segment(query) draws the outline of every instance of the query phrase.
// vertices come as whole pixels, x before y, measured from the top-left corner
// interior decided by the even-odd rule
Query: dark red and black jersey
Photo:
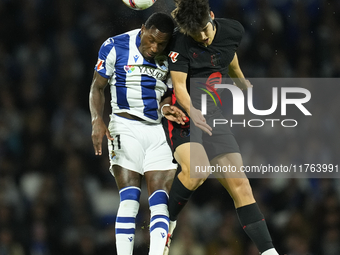
[[[169,66],[171,71],[180,71],[188,74],[187,83],[187,88],[192,100],[194,107],[200,107],[202,89],[210,91],[216,102],[220,102],[218,94],[222,91],[220,89],[214,92],[213,84],[225,84],[229,78],[228,73],[228,68],[241,41],[244,30],[243,26],[238,21],[230,19],[221,19],[217,18],[214,20],[217,31],[212,44],[206,47],[192,39],[191,37],[178,32],[174,36],[171,46],[171,50],[169,54]],[[207,98],[208,108],[211,109],[217,106],[212,98],[209,95]]]

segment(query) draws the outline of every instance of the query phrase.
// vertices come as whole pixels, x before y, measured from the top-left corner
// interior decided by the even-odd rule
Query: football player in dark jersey
[[[240,171],[243,164],[239,148],[234,136],[227,125],[217,125],[213,127],[212,123],[213,119],[225,119],[221,111],[212,98],[207,100],[207,116],[203,116],[200,110],[201,90],[197,89],[203,84],[206,90],[219,99],[218,91],[214,90],[214,84],[223,84],[228,77],[232,78],[236,86],[243,90],[252,87],[249,81],[245,79],[239,65],[236,52],[244,31],[243,26],[237,21],[229,19],[215,19],[214,14],[210,9],[208,0],[176,0],[176,8],[172,14],[178,25],[180,32],[175,35],[169,55],[169,61],[171,76],[174,88],[173,104],[184,110],[191,121],[183,125],[165,121],[164,126],[168,136],[168,140],[173,149],[176,161],[181,165],[181,171],[175,178],[169,196],[170,225],[167,245],[163,253],[168,255],[171,236],[176,224],[176,218],[194,191],[205,181],[209,173],[199,178],[191,178],[189,174],[195,171],[192,167],[199,166],[229,166],[236,167],[238,173],[220,173],[216,176],[219,182],[226,188],[233,200],[239,220],[244,230],[256,245],[262,255],[277,255],[265,220],[254,198],[249,181],[245,174]]]

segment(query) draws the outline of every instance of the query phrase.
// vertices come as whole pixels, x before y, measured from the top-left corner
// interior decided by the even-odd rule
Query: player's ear
[[[210,15],[213,20],[214,20],[215,16],[213,12],[214,11],[210,11]]]
[[[146,28],[144,24],[142,24],[141,31],[141,35],[145,32]]]

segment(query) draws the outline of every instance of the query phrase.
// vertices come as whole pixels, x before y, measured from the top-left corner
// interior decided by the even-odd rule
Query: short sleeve
[[[169,67],[170,71],[180,71],[186,73],[188,73],[189,67],[189,59],[187,56],[187,51],[185,41],[187,41],[183,37],[183,35],[178,32],[173,39],[172,42],[169,55],[168,54],[169,60]]]
[[[228,23],[228,25],[226,26],[228,29],[227,33],[230,40],[234,41],[234,42],[237,46],[238,47],[242,39],[244,32],[244,28],[240,22],[235,20],[229,19],[227,19]]]
[[[116,51],[114,45],[114,39],[112,38],[108,38],[102,45],[99,51],[97,64],[95,65],[95,69],[99,74],[105,78],[109,79],[113,74],[114,73],[116,58]]]

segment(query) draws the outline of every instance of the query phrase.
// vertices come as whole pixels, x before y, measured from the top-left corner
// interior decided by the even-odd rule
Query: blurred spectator
[[[14,240],[13,237],[12,230],[8,228],[6,228],[0,227],[0,254],[3,255],[25,255],[24,250],[22,245]]]

